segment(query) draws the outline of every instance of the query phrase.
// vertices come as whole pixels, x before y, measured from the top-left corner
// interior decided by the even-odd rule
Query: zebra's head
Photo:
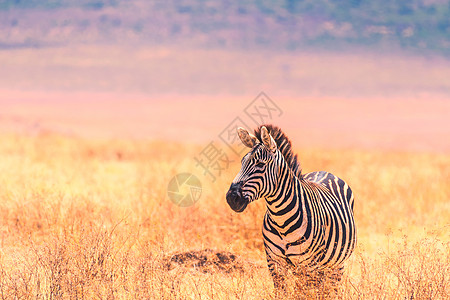
[[[243,157],[241,169],[233,181],[226,195],[227,202],[232,209],[236,212],[243,212],[249,203],[260,198],[266,197],[274,193],[275,184],[267,184],[277,182],[278,168],[278,160],[283,157],[277,149],[277,144],[264,125],[260,129],[261,142],[253,135],[246,130],[240,127],[236,130],[243,144],[252,149]]]

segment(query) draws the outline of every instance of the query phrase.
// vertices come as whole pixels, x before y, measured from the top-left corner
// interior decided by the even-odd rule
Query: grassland
[[[236,162],[214,182],[204,177],[192,159],[204,146],[161,142],[118,140],[89,140],[50,134],[33,135],[1,134],[0,139],[0,235],[1,241],[0,264],[0,298],[5,299],[134,299],[274,299],[272,283],[266,267],[260,231],[264,209],[263,201],[253,204],[242,214],[234,214],[226,204],[224,195],[239,166]],[[348,263],[337,297],[344,299],[447,299],[450,295],[450,247],[449,242],[450,206],[450,156],[442,154],[404,153],[346,150],[298,149],[304,171],[328,170],[348,180],[356,195],[355,217],[357,221],[359,242],[356,251]],[[202,181],[203,191],[200,201],[190,208],[178,208],[167,198],[167,184],[174,174],[185,171],[196,173]],[[227,272],[211,264],[207,270],[180,265],[167,270],[167,260],[172,254],[206,249],[233,253],[238,258],[230,264]],[[320,290],[308,295],[313,298],[322,298]],[[292,292],[292,298],[300,297]]]

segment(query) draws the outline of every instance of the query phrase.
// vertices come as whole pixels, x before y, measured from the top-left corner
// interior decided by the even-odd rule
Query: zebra
[[[227,202],[231,209],[239,213],[244,211],[249,203],[261,198],[265,198],[267,210],[264,217],[262,232],[268,267],[276,290],[284,289],[287,270],[293,268],[308,274],[332,274],[324,271],[334,270],[335,279],[340,280],[343,272],[343,263],[352,253],[356,243],[356,231],[353,213],[354,199],[352,191],[346,182],[330,173],[322,171],[303,174],[297,156],[293,154],[291,143],[281,129],[273,125],[260,125],[253,135],[241,127],[237,128],[237,134],[244,145],[252,150],[242,158],[240,171],[234,179],[226,195]]]

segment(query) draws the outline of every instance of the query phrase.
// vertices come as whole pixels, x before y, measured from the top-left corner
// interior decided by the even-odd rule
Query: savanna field
[[[236,214],[226,205],[225,194],[240,166],[236,160],[214,182],[203,176],[193,157],[206,146],[171,142],[80,138],[48,133],[34,135],[4,134],[0,135],[0,236],[1,240],[0,263],[0,298],[5,299],[275,299],[271,277],[267,269],[260,228],[265,209],[263,201],[251,204],[243,214]],[[343,279],[333,297],[321,287],[305,295],[289,289],[289,297],[319,299],[327,296],[342,299],[448,299],[450,295],[450,155],[417,152],[345,149],[337,150],[296,148],[304,172],[327,170],[346,180],[355,192],[355,216],[358,233],[358,244],[355,252],[347,263]],[[194,206],[186,208],[176,206],[168,199],[167,186],[172,176],[185,171],[196,173],[202,182],[202,196]]]
[[[450,4],[444,0],[379,1],[373,0],[259,1],[198,0],[166,1],[118,0],[0,0],[0,299],[381,299],[385,300],[450,299]],[[325,281],[309,288],[306,279],[289,276],[285,295],[276,294],[267,266],[261,230],[266,207],[263,199],[250,204],[242,214],[234,213],[226,202],[226,193],[240,168],[240,157],[233,154],[230,164],[213,181],[194,160],[211,142],[231,152],[224,144],[227,130],[237,124],[246,127],[272,122],[288,135],[305,173],[324,170],[346,180],[355,195],[354,213],[358,241],[355,251],[345,265],[344,276],[338,284]],[[169,199],[169,183],[179,173],[192,173],[201,181],[201,197],[192,207],[179,207]],[[179,189],[182,195],[192,192],[186,184]]]

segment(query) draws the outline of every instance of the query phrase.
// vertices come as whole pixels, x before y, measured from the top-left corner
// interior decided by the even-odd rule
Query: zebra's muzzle
[[[232,210],[239,213],[244,211],[248,204],[248,200],[244,197],[242,195],[242,183],[240,182],[238,183],[232,183],[226,195],[227,202]]]

